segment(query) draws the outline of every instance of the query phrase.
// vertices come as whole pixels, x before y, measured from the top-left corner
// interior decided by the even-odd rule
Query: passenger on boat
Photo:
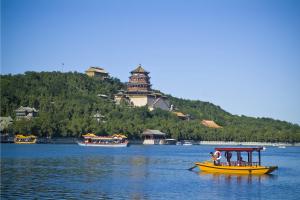
[[[213,159],[214,165],[216,165],[216,157],[215,157],[213,152],[210,152],[211,157],[212,161]]]
[[[215,159],[214,162],[215,165],[220,165],[221,156],[221,152],[219,151],[215,151],[213,155]]]
[[[244,166],[246,162],[244,161],[242,156],[241,155],[238,159],[238,166]]]
[[[225,154],[225,155],[227,162],[228,165],[231,166],[230,160],[232,156],[232,153],[230,151],[226,151]]]

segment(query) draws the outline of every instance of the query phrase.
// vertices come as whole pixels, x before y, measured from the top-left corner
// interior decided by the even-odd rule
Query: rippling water
[[[272,175],[256,176],[219,175],[200,173],[197,168],[193,171],[188,171],[195,161],[208,160],[208,152],[213,151],[214,146],[153,146],[133,145],[127,148],[111,148],[83,147],[75,145],[65,145],[41,144],[29,145],[1,144],[1,199],[300,199],[300,147],[288,147],[284,149],[270,147],[262,154],[263,164],[279,166],[279,170]]]

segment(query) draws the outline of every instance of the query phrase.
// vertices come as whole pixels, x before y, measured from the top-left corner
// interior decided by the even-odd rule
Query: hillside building
[[[8,117],[0,117],[0,132],[3,132],[6,128],[7,130],[10,125],[12,125],[13,121],[13,120],[10,116]]]
[[[34,108],[28,107],[24,107],[23,106],[19,107],[16,111],[15,109],[16,114],[16,118],[17,120],[22,119],[30,119],[34,117],[37,117],[38,111]]]
[[[150,81],[149,72],[143,69],[143,68],[140,64],[136,69],[130,72],[131,76],[129,77],[129,81],[127,84],[127,91],[122,92],[122,91],[115,95],[115,100],[118,105],[122,100],[126,101],[130,100],[128,101],[134,106],[140,107],[143,106],[149,106],[147,107],[151,110],[155,110],[153,109],[158,108],[165,110],[169,110],[170,109],[170,105],[168,100],[166,96],[165,96],[160,93],[155,92],[151,89],[151,85]]]
[[[91,77],[95,77],[99,78],[103,80],[107,78],[108,78],[108,74],[103,68],[97,67],[90,67],[89,69],[85,71],[88,76]]]
[[[188,120],[188,122],[191,118],[192,117],[188,114],[185,114],[181,112],[177,112],[173,111],[172,113],[176,115],[179,119],[184,120]]]
[[[203,120],[202,119],[201,124],[209,128],[221,128],[223,127],[219,125],[215,122],[211,120]]]

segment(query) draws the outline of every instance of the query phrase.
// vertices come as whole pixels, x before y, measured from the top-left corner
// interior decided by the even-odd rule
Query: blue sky
[[[83,72],[90,66],[100,66],[106,69],[111,75],[127,82],[130,71],[140,64],[150,72],[153,88],[174,96],[188,99],[208,101],[220,106],[230,113],[258,117],[269,117],[300,124],[300,1],[295,0],[181,0],[71,0],[1,0],[1,74],[22,73],[26,71],[74,71]]]

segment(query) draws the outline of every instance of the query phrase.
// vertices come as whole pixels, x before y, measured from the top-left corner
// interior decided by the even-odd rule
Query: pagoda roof
[[[140,63],[139,66],[134,70],[130,72],[133,73],[143,73],[148,74],[149,72],[144,69],[141,65]]]
[[[129,82],[125,84],[130,85],[132,86],[133,85],[150,85],[151,87],[151,84],[150,83],[142,82]]]
[[[128,77],[131,78],[151,78],[147,75],[149,74],[139,73],[137,74],[133,74],[130,76]],[[135,73],[135,72],[134,71],[134,73]]]
[[[150,95],[150,91],[142,90],[136,90],[134,91],[127,91],[126,94],[146,94]]]
[[[130,97],[131,96],[149,96],[149,91],[130,91],[125,94]]]

